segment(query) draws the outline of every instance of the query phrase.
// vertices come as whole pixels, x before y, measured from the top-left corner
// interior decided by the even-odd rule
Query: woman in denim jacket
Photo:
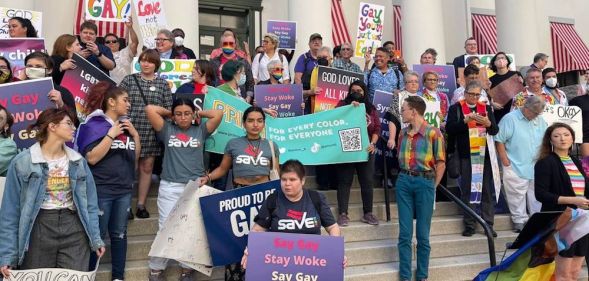
[[[29,149],[22,152],[14,158],[9,167],[0,216],[0,270],[4,276],[10,275],[10,269],[63,268],[87,272],[91,250],[102,256],[105,250],[99,231],[96,187],[88,166],[83,157],[73,150],[65,146],[65,142],[72,141],[75,128],[73,123],[74,117],[67,109],[47,109],[40,114],[37,121],[28,129],[37,129],[36,136],[37,142]]]

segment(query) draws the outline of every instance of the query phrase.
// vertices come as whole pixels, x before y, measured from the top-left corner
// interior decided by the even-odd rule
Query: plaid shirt
[[[351,61],[347,62],[342,59],[335,59],[332,64],[332,67],[343,70],[348,71],[359,73],[362,73],[361,67]]]
[[[419,130],[416,134],[412,135],[409,134],[412,126],[410,125],[402,130],[399,136],[398,144],[399,158],[399,164],[401,169],[416,171],[431,171],[435,170],[436,161],[445,161],[445,148],[443,136],[439,129],[430,125],[424,120]]]

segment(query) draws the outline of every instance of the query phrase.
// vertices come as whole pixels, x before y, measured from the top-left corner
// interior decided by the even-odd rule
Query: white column
[[[166,16],[167,26],[170,31],[176,28],[180,28],[184,30],[186,37],[185,35],[184,45],[193,50],[199,59],[199,28],[198,5],[199,0],[164,0],[164,7]]]
[[[56,5],[54,1],[42,1],[36,0],[30,2],[34,2],[35,6],[30,8],[43,13],[43,24],[42,35],[45,39],[46,48],[48,53],[51,54],[54,42],[61,34],[73,34],[74,30],[74,22],[77,0],[62,0],[59,2],[67,2],[67,4],[64,3],[58,11],[56,11]],[[28,2],[30,1],[26,0],[22,2]]]
[[[506,0],[495,0],[498,41],[498,51],[504,51],[515,55],[516,64],[519,66],[528,65],[533,61],[533,57],[540,49],[537,28],[536,14],[537,8],[537,4],[535,0],[520,0],[516,1]]]
[[[437,61],[441,63],[446,62],[445,53],[445,40],[443,16],[442,11],[442,0],[402,0],[402,15],[403,57],[407,65],[411,68],[411,64],[418,64],[420,60],[420,55],[428,48],[435,48],[438,54]]]
[[[35,6],[35,0],[4,0],[0,5],[0,6],[8,8],[14,8],[30,10],[34,10]]]
[[[331,1],[327,0],[289,0],[288,5],[288,11],[289,21],[297,21],[297,40],[294,60],[296,60],[299,55],[309,50],[308,42],[310,34],[318,33],[322,36],[323,45],[333,47],[333,43],[331,33],[332,29],[331,18]]]

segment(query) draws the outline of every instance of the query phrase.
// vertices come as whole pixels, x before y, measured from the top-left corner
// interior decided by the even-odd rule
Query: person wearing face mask
[[[1,56],[0,57],[0,84],[8,83],[12,82],[21,81],[18,78],[13,76],[12,68],[10,62],[5,57]]]
[[[277,49],[279,45],[279,37],[273,33],[269,33],[264,36],[263,41],[264,53],[256,55],[252,62],[252,71],[253,77],[256,83],[269,79],[271,75],[267,70],[267,65],[269,61],[274,60],[278,60],[282,63],[283,71],[280,80],[286,84],[290,83],[289,68],[288,61],[285,56],[279,54]]]
[[[321,93],[322,89],[319,87],[317,87],[318,75],[318,66],[325,66],[330,67],[333,60],[331,48],[324,46],[319,49],[317,59],[317,65],[311,73],[310,88],[309,90],[303,90],[303,96],[306,100],[306,102],[309,106],[309,112],[310,114],[313,110],[311,107],[311,102],[317,94]],[[308,114],[306,111],[305,114]]]
[[[246,83],[246,76],[244,72],[245,68],[243,64],[237,61],[232,60],[224,64],[221,71],[222,79],[226,82],[216,88],[230,95],[234,96],[243,100],[239,87]]]
[[[509,66],[510,66],[512,62],[510,58],[503,52],[499,52],[490,60],[490,69],[496,74],[489,78],[491,84],[490,88],[491,90],[506,80],[511,78],[513,75],[517,75],[520,77],[519,81],[523,84],[523,79],[520,73],[515,71],[509,70]],[[493,103],[494,113],[496,121],[499,123],[504,116],[511,111],[512,101],[509,101],[505,104],[501,104]],[[501,94],[513,96],[517,93],[502,93]]]
[[[348,207],[350,191],[355,171],[358,175],[359,184],[360,183],[364,215],[361,219],[362,222],[372,225],[378,225],[379,221],[373,214],[373,193],[374,163],[374,156],[376,152],[376,143],[380,137],[381,124],[377,110],[367,98],[367,88],[363,81],[357,80],[350,84],[348,94],[345,99],[340,101],[336,107],[351,105],[357,106],[362,103],[366,106],[366,118],[368,126],[368,133],[370,137],[370,144],[367,149],[369,154],[368,161],[352,163],[337,164],[338,178],[338,188],[337,193],[339,216],[337,221],[339,226],[347,226],[350,220],[348,216]]]
[[[176,28],[172,30],[172,34],[174,35],[174,52],[179,55],[184,54],[187,56],[187,59],[196,59],[196,56],[193,50],[185,46],[184,45],[185,34],[183,30],[179,28]]]
[[[584,79],[584,83],[580,81],[577,90],[577,96],[585,95],[589,93],[589,70],[583,70],[581,72]]]
[[[400,71],[389,67],[388,62],[390,59],[390,52],[386,49],[381,47],[376,50],[374,57],[374,65],[371,70],[368,68],[372,59],[371,51],[366,52],[365,57],[365,63],[364,80],[368,89],[368,100],[372,102],[375,90],[379,90],[387,92],[397,92],[404,88],[403,75]]]
[[[526,74],[526,86],[522,92],[520,92],[513,97],[511,110],[514,110],[523,106],[525,102],[525,100],[532,96],[539,96],[548,105],[553,105],[558,104],[559,101],[548,92],[545,89],[542,85],[543,84],[542,73],[539,69],[535,68],[530,68]]]
[[[32,80],[41,78],[50,77],[53,70],[53,62],[48,54],[41,52],[34,52],[25,57],[25,70],[23,80]],[[54,89],[49,92],[47,96],[56,106],[58,108],[65,108],[75,116],[77,116],[74,97],[69,90],[55,83],[54,80]],[[74,121],[76,127],[79,123],[77,117]]]
[[[555,102],[555,104],[559,104],[561,105],[568,106],[568,100],[565,93],[562,90],[558,89],[558,83],[556,70],[553,68],[546,68],[542,71],[542,75],[544,80],[544,85],[545,85],[543,90],[550,95]]]
[[[228,36],[233,38],[233,42],[239,42],[237,36],[233,30],[229,28],[226,28],[221,35],[220,43],[220,47],[213,50],[210,55],[210,59],[214,59],[223,54],[223,46],[224,42],[223,39]],[[245,51],[240,48],[239,44],[235,44],[235,54],[240,57],[246,60],[251,64],[251,60],[249,50],[249,44],[245,41],[243,42]],[[256,48],[256,53],[263,52],[263,46],[260,51],[260,46]]]
[[[166,29],[159,30],[155,40],[156,44],[156,49],[159,53],[161,59],[188,59],[188,55],[185,53],[181,53],[177,52],[175,47],[176,45],[176,40],[174,34],[170,31]]]
[[[212,65],[209,61],[205,60],[196,60],[192,72],[192,78],[193,80],[187,83],[183,84],[177,89],[176,93],[183,93],[206,94],[208,91],[208,86],[214,86],[215,76],[214,70]]]
[[[239,95],[249,103],[253,99],[254,85],[255,85],[250,63],[246,60],[236,54],[236,42],[233,36],[226,36],[222,38],[222,54],[210,60],[214,70],[216,71],[217,77],[215,84],[217,86],[221,86],[227,82],[222,74],[222,70],[225,64],[229,62],[238,62],[243,68],[243,78],[237,77],[239,82],[239,79],[244,79],[244,82],[239,84]]]
[[[269,79],[265,80],[259,82],[258,85],[273,85],[282,84],[281,79],[283,78],[283,74],[284,70],[283,65],[280,61],[276,60],[270,60],[272,61],[268,62],[266,67],[269,74]]]
[[[14,119],[11,114],[4,106],[0,105],[0,177],[5,177],[9,165],[11,161],[17,154],[17,148],[16,144],[12,138],[11,126],[14,124]]]

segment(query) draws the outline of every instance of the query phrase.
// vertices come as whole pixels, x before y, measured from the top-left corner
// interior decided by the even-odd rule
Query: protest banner
[[[278,144],[280,154],[280,161],[284,162],[288,159],[297,159],[306,165],[330,164],[367,161],[368,157],[366,150],[369,144],[364,103],[356,107],[350,105],[319,113],[287,118],[273,118],[267,115],[265,130],[262,135]],[[207,151],[222,154],[228,141],[234,138],[243,136],[242,117],[243,113],[250,105],[243,101],[227,94],[217,89],[210,89],[205,98],[204,109],[219,109],[224,111],[223,119],[215,132],[206,140],[205,147]]]
[[[113,22],[126,22],[131,15],[131,0],[84,0],[84,5],[85,19],[88,20],[102,21]]]
[[[378,169],[376,170],[383,170],[383,157],[386,157],[388,165],[393,163],[393,151],[387,148],[387,142],[389,138],[389,132],[388,121],[384,118],[391,104],[393,97],[394,93],[385,92],[377,90],[374,95],[373,103],[378,113],[381,124],[381,139],[377,142],[376,147],[375,165]]]
[[[364,54],[369,50],[371,50],[373,55],[376,53],[376,49],[382,46],[382,41],[384,25],[384,12],[385,8],[384,6],[368,3],[361,2],[360,5],[358,21],[358,30],[356,39],[355,52],[355,57],[364,57]]]
[[[520,81],[521,77],[514,74],[497,85],[490,89],[489,94],[492,98],[494,102],[502,106],[506,105],[512,100],[515,95],[524,90],[524,84]]]
[[[61,85],[62,86],[71,92],[75,100],[78,119],[82,122],[84,121],[86,116],[84,107],[86,96],[90,86],[101,81],[107,81],[115,85],[117,84],[107,75],[91,63],[79,55],[74,53],[72,59],[74,60],[77,67],[66,71],[62,80]]]
[[[542,115],[541,115],[546,122],[548,126],[549,126],[556,122],[568,124],[574,130],[575,134],[575,143],[583,143],[582,111],[579,107],[575,106],[551,105],[547,104]]]
[[[9,22],[10,18],[17,17],[25,18],[30,20],[34,27],[37,32],[38,37],[42,37],[42,14],[41,12],[22,9],[14,8],[0,7],[0,38],[9,38]]]
[[[329,67],[319,66],[318,71],[317,87],[321,89],[321,93],[315,96],[313,113],[314,111],[315,113],[332,109],[336,106],[339,101],[345,99],[348,93],[349,85],[356,80],[363,80],[364,78],[363,74]]]
[[[205,95],[203,94],[182,93],[181,93],[175,93],[175,99],[182,98],[189,99],[187,100],[192,100],[194,105],[195,106],[197,111],[203,110],[203,105],[205,97]]]
[[[183,84],[192,81],[192,70],[194,66],[195,60],[164,59],[161,59],[161,65],[159,69],[156,74],[159,77],[167,81],[173,94],[179,88]],[[132,73],[139,73],[141,70],[139,62],[137,56],[133,60],[133,64]]]
[[[167,24],[163,2],[162,0],[133,0],[135,9],[137,16],[137,21],[143,42],[143,46],[150,49],[155,49],[155,39],[159,30],[163,29],[167,29]]]
[[[181,262],[206,275],[211,277],[212,269],[212,262],[202,214],[201,211],[199,198],[222,192],[214,188],[207,186],[200,187],[195,181],[190,181],[185,187],[182,195],[175,205],[162,227],[158,232],[149,252],[149,257],[159,257],[171,259]]]
[[[96,278],[96,274],[100,260],[99,258],[95,266],[94,270],[89,272],[79,271],[61,268],[41,268],[25,270],[19,270],[11,269],[8,278],[3,278],[4,281],[27,281],[31,280],[54,281],[73,280],[80,281],[94,281]]]
[[[14,77],[18,77],[21,71],[24,71],[25,67],[24,61],[27,55],[31,54],[30,53],[38,51],[45,52],[45,46],[43,38],[9,38],[7,39],[0,39],[0,56],[5,57],[10,62],[12,69]]]
[[[12,137],[16,144],[19,151],[28,148],[36,142],[35,137],[35,132],[28,133],[27,128],[29,125],[35,123],[41,112],[47,108],[55,107],[55,105],[51,102],[47,96],[49,92],[53,89],[52,77],[38,79],[22,81],[12,83],[0,84],[0,104],[10,111],[14,119],[14,123],[12,127],[13,136]]]
[[[321,280],[344,280],[343,262],[344,258],[344,238],[340,236],[328,236],[304,234],[294,234],[278,232],[254,232],[249,235],[248,242],[248,255],[246,275],[246,280],[298,280],[302,281]]]
[[[438,86],[437,90],[447,95],[449,100],[451,100],[454,92],[457,88],[454,67],[453,65],[441,65],[419,64],[413,64],[413,71],[417,72],[421,78],[425,72],[433,72],[437,73],[439,77]],[[422,80],[420,78],[420,90],[423,86]]]
[[[201,197],[199,200],[205,227],[213,265],[216,266],[229,264],[239,262],[243,256],[243,252],[247,244],[247,236],[253,224],[253,219],[258,213],[259,209],[266,198],[276,190],[280,190],[280,180],[274,180],[266,183],[235,189],[217,194]]]
[[[276,85],[256,85],[254,91],[254,96],[255,104],[260,107],[272,109],[277,111],[280,118],[287,117],[291,117],[303,115],[303,110],[302,106],[303,102],[302,84],[278,84]]]
[[[487,72],[487,76],[488,78],[492,77],[495,73],[491,70],[491,59],[496,55],[494,54],[479,54],[475,55],[465,55],[464,57],[465,61],[465,65],[468,65],[467,60],[468,62],[469,58],[475,56],[479,58],[480,62],[479,68],[480,67],[486,67]],[[509,66],[509,70],[514,71],[516,71],[516,67],[515,56],[512,54],[506,54],[509,59],[511,60],[511,64]]]
[[[286,21],[268,20],[267,25],[267,32],[275,34],[279,37],[279,44],[276,48],[292,50],[296,49],[297,27],[297,23],[293,21]]]

